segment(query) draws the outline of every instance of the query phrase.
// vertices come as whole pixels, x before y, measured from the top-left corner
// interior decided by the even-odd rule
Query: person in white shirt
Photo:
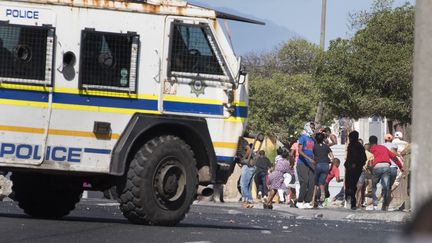
[[[394,144],[397,146],[397,152],[400,154],[406,147],[408,143],[405,141],[401,139],[403,139],[403,135],[402,132],[398,131],[399,132],[395,132],[394,138],[392,142]]]

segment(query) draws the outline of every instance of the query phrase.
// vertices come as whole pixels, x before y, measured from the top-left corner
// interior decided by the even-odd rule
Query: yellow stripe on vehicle
[[[14,126],[0,125],[0,130],[3,131],[17,132],[26,133],[43,134],[44,134],[45,130],[46,129],[40,128],[22,127]]]
[[[116,133],[113,133],[109,135],[96,135],[96,134],[92,132],[78,131],[69,130],[53,129],[49,129],[48,133],[51,135],[63,136],[82,137],[100,138],[111,139],[119,139],[120,135]],[[46,129],[40,128],[24,127],[0,125],[0,130],[2,131],[6,131],[24,133],[40,134],[44,134],[45,130]]]
[[[213,142],[213,146],[216,147],[220,148],[224,148],[237,149],[237,143],[221,142]]]
[[[48,107],[48,103],[46,102],[36,102],[32,101],[16,100],[4,99],[0,99],[0,104],[3,105],[21,106],[37,107],[42,108],[46,108]]]

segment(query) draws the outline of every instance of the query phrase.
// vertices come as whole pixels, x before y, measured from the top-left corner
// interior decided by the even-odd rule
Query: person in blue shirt
[[[297,163],[297,168],[298,178],[300,185],[300,190],[298,198],[298,202],[297,206],[300,208],[312,208],[311,202],[312,202],[314,183],[314,166],[315,164],[313,150],[315,142],[312,136],[315,128],[315,124],[311,122],[305,124],[303,133],[299,139],[298,146],[299,157]]]

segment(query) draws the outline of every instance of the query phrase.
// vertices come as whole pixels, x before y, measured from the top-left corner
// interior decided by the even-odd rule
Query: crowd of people
[[[305,209],[310,208],[322,208],[327,206],[330,201],[343,200],[343,205],[352,209],[364,208],[371,204],[373,210],[378,210],[378,206],[381,199],[381,210],[388,210],[392,197],[392,192],[397,186],[404,170],[403,163],[403,157],[409,148],[408,143],[402,140],[403,136],[401,132],[396,132],[394,136],[390,134],[384,136],[385,144],[379,145],[377,136],[370,136],[368,143],[364,144],[357,131],[350,132],[348,136],[349,141],[346,147],[346,154],[344,163],[345,173],[343,179],[339,170],[341,161],[335,157],[331,147],[337,144],[337,136],[332,134],[330,128],[320,129],[316,132],[314,123],[307,122],[299,139],[286,147],[279,147],[273,165],[262,150],[255,154],[251,143],[246,149],[247,160],[243,160],[241,177],[239,181],[241,194],[242,207],[251,209],[254,205],[252,197],[252,181],[255,180],[257,198],[262,200],[264,209],[272,209],[276,194],[279,198],[279,203],[285,203],[293,207]],[[345,181],[341,191],[330,200],[329,185],[334,178],[338,182]],[[296,181],[300,186],[297,193],[296,187]],[[382,186],[378,193],[378,184]]]

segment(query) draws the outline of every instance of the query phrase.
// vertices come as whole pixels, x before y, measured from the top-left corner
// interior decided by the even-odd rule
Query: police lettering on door
[[[38,145],[23,144],[1,143],[0,146],[0,158],[14,158],[22,160],[40,160],[42,155],[42,146]],[[81,156],[83,152],[83,148],[76,148],[56,146],[47,146],[45,152],[45,160],[53,161],[58,162],[64,162],[81,163]]]
[[[9,8],[5,10],[6,12],[6,17],[20,18],[23,19],[31,19],[38,20],[40,15],[40,12],[36,10],[20,9],[13,9]]]

